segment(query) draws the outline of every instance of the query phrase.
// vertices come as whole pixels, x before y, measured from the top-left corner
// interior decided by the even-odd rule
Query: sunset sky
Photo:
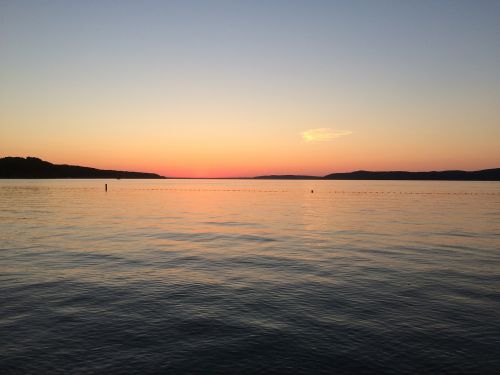
[[[69,0],[59,1],[36,1],[0,0],[0,156],[35,156],[56,163],[154,172],[169,176],[202,177],[249,176],[267,174],[303,174],[322,175],[336,171],[478,169],[500,167],[500,1],[373,1],[256,1],[142,1]]]

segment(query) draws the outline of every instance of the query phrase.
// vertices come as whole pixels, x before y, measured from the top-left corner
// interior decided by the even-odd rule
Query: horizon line
[[[149,172],[143,172],[124,170],[101,169],[99,168],[68,164],[56,164],[49,162],[37,157],[29,156],[25,157],[15,156],[0,157],[0,160],[13,159],[21,159],[27,161],[31,160],[35,162],[44,163],[53,166],[61,166],[93,169],[97,171],[101,171],[121,173],[127,173],[156,175],[157,177],[165,179],[256,179],[269,179],[298,180],[296,179],[309,180],[334,179],[327,176],[340,175],[336,177],[347,177],[351,176],[355,177],[364,174],[391,174],[408,174],[412,175],[425,174],[433,175],[434,174],[457,173],[476,173],[496,170],[500,170],[500,167],[477,169],[472,170],[464,169],[422,170],[417,171],[405,170],[366,170],[360,169],[347,172],[331,172],[324,175],[292,174],[288,173],[284,174],[275,174],[277,173],[249,176],[215,176],[217,177],[203,176],[192,177],[186,176],[175,176],[161,175],[157,173]],[[384,176],[378,176],[377,180],[390,179],[388,175]],[[405,176],[392,176],[403,180]],[[131,177],[122,176],[116,178],[131,178]],[[63,178],[72,178],[70,177],[60,177]],[[141,178],[138,176],[133,178]],[[356,179],[363,179],[361,178],[353,178]]]

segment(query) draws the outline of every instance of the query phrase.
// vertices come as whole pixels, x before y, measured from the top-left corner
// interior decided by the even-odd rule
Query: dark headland
[[[312,176],[290,175],[279,175],[259,176],[254,178],[259,179],[272,179],[295,180],[301,179],[304,180],[381,180],[427,180],[472,181],[500,181],[500,168],[489,169],[474,171],[451,170],[441,171],[416,172],[400,171],[363,171],[363,170],[345,173],[333,173],[322,177]]]
[[[135,172],[111,170],[103,170],[87,167],[68,165],[59,165],[48,162],[35,157],[29,157],[25,158],[19,157],[6,157],[0,159],[0,178],[25,178],[29,179],[46,178],[112,178],[135,179],[161,179],[165,177],[152,173]]]

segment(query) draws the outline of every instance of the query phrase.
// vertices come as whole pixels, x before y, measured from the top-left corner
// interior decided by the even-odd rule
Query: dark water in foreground
[[[183,181],[40,181],[0,181],[0,374],[128,374],[225,373],[229,374],[458,373],[492,374],[500,372],[500,184],[493,182],[233,181],[201,180]],[[107,194],[103,188],[105,182],[111,187]]]

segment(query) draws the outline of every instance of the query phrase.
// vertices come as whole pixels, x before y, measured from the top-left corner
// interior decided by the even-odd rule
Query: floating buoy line
[[[324,196],[325,194],[346,195],[388,195],[392,196],[401,195],[442,196],[500,196],[500,192],[423,192],[401,191],[353,191],[345,190],[317,191],[311,189],[297,190],[274,190],[252,189],[226,189],[218,188],[209,189],[169,188],[137,188],[120,186],[115,189],[110,189],[110,191],[162,191],[185,192],[226,192],[261,193],[299,193],[310,194],[314,193],[317,196]],[[55,188],[47,186],[14,186],[12,187],[0,187],[4,191],[27,190],[49,190]],[[103,188],[91,187],[58,187],[57,190],[62,191],[72,191],[76,190],[93,191]],[[108,192],[109,184],[104,184],[104,191]]]
[[[426,192],[392,191],[355,191],[335,190],[333,191],[324,191],[319,193],[335,194],[350,195],[443,195],[466,196],[480,196],[484,195],[493,196],[500,196],[500,192]],[[152,191],[165,191],[188,192],[240,192],[263,193],[298,193],[302,191],[298,190],[272,190],[250,189],[199,189],[177,188],[120,188],[118,190]],[[318,192],[311,189],[310,194]],[[305,189],[302,193],[306,193]]]

